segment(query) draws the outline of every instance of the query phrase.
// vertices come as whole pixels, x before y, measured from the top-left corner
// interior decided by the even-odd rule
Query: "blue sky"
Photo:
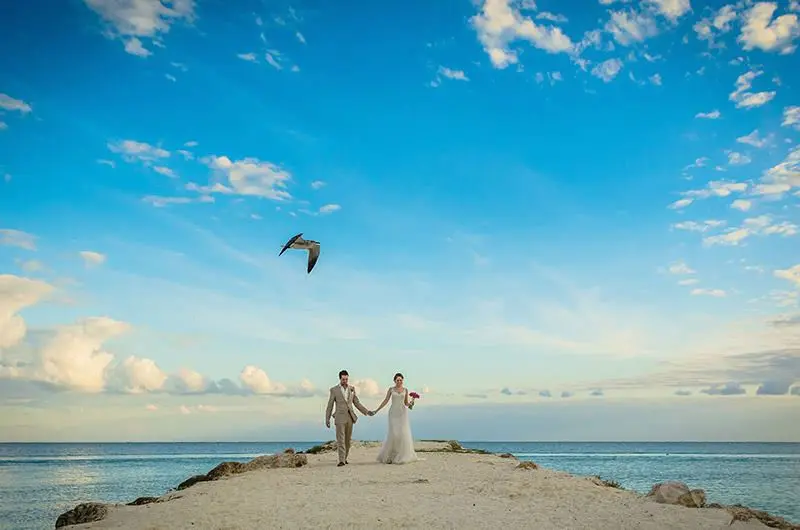
[[[0,57],[0,426],[7,440],[323,439],[330,436],[322,425],[325,395],[341,368],[348,368],[365,402],[377,404],[396,370],[425,396],[415,415],[418,435],[487,438],[475,418],[505,417],[491,429],[497,439],[752,439],[800,441],[800,346],[799,75],[796,69],[800,6],[796,1],[703,3],[693,0],[593,0],[570,10],[551,0],[378,4],[362,2],[341,10],[309,3],[128,0],[72,0],[45,12],[18,3],[3,20],[0,43],[16,52]],[[301,251],[277,255],[284,241],[298,232],[321,243],[321,259],[309,276]],[[359,423],[362,437],[380,436],[385,422],[379,417]]]

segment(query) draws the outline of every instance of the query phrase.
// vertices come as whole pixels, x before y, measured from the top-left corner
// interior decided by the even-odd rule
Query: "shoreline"
[[[335,442],[327,442],[299,453],[290,448],[273,455],[256,457],[248,462],[222,462],[207,473],[190,477],[160,497],[140,497],[126,504],[82,503],[57,517],[56,528],[128,529],[143,528],[298,528],[321,527],[371,528],[394,526],[437,528],[469,527],[477,528],[501,526],[547,528],[615,528],[776,528],[784,530],[800,530],[800,526],[762,511],[736,505],[706,504],[705,493],[674,482],[656,484],[648,494],[632,492],[599,477],[583,477],[543,468],[530,461],[519,461],[514,455],[464,448],[456,441],[428,440],[414,442],[421,461],[400,466],[384,465],[374,462],[380,442],[353,441],[350,467],[335,468]],[[366,496],[375,501],[362,509],[361,499]]]

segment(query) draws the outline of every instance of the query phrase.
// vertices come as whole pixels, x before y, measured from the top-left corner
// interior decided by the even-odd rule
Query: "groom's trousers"
[[[342,463],[346,462],[349,454],[354,422],[348,417],[347,421],[335,424],[338,455],[338,461]]]

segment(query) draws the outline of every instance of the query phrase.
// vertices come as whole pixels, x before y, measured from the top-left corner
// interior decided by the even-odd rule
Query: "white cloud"
[[[756,236],[778,235],[786,237],[798,234],[798,226],[786,221],[775,223],[770,215],[761,215],[761,216],[745,219],[741,226],[732,228],[722,234],[711,236],[704,238],[703,243],[708,246],[715,245],[736,246],[749,237]]]
[[[340,210],[341,206],[337,204],[327,204],[319,208],[319,213],[324,214],[329,214]]]
[[[683,275],[694,274],[697,272],[692,269],[684,262],[680,261],[674,263],[669,266],[668,270],[670,274],[679,275]]]
[[[786,269],[780,269],[773,272],[774,276],[781,279],[786,280],[794,284],[796,288],[800,289],[800,263]]]
[[[297,31],[295,35],[298,41],[303,44],[306,44],[306,40],[303,34],[298,31]]]
[[[536,14],[536,19],[543,20],[547,20],[556,23],[568,23],[568,18],[561,14],[556,14],[549,12],[544,11]]]
[[[657,34],[658,30],[655,19],[647,13],[637,12],[633,10],[625,11],[613,11],[605,26],[605,31],[611,34],[616,42],[624,46],[630,45],[636,42],[641,42]]]
[[[796,130],[800,131],[800,106],[790,106],[783,109],[783,120],[781,124],[783,126],[792,127]]]
[[[736,108],[744,108],[748,109],[761,106],[772,100],[776,96],[776,91],[765,91],[753,93],[749,91],[752,86],[753,80],[763,74],[763,71],[752,70],[739,76],[735,83],[735,89],[729,96],[730,101],[736,102]]]
[[[510,44],[518,40],[523,40],[527,41],[537,48],[550,53],[570,53],[573,49],[573,44],[569,37],[558,27],[539,25],[529,18],[522,15],[519,10],[511,6],[510,0],[483,0],[480,12],[469,20],[477,33],[478,38],[494,67],[501,69],[518,62],[518,56],[516,51],[509,48]]]
[[[443,78],[462,81],[469,81],[469,79],[466,75],[463,70],[454,70],[443,66],[439,66],[434,80],[429,84],[433,87],[438,87],[441,83]]]
[[[265,58],[265,59],[269,65],[279,70],[283,70],[283,67],[276,59],[274,55],[270,53],[266,53]]]
[[[708,41],[710,47],[715,47],[715,38],[730,31],[733,23],[737,17],[736,8],[731,5],[724,5],[716,11],[713,16],[704,18],[697,22],[693,27],[698,39]]]
[[[245,53],[237,54],[237,57],[248,62],[252,62],[257,63],[258,61],[256,57],[255,53],[249,52],[251,53]]]
[[[443,76],[450,79],[465,81],[469,81],[469,79],[462,70],[454,70],[443,66],[439,66],[438,72]]]
[[[160,408],[157,405],[153,404],[147,404],[145,407],[146,410],[151,411],[156,411]]]
[[[721,115],[720,111],[715,109],[713,111],[706,113],[701,112],[696,114],[694,118],[709,119],[718,119],[722,116]]]
[[[735,140],[739,143],[750,145],[757,148],[762,148],[768,145],[770,141],[771,137],[760,138],[758,128],[747,135],[738,138]]]
[[[745,212],[750,210],[752,206],[752,201],[743,199],[736,199],[731,204],[731,208],[733,208]]]
[[[59,327],[53,338],[43,347],[29,375],[31,379],[47,382],[57,386],[79,391],[93,393],[101,392],[106,386],[106,372],[113,360],[113,355],[102,349],[105,342],[129,331],[131,325],[106,317],[91,317],[72,325]]]
[[[695,278],[688,278],[678,281],[678,285],[685,286],[694,285],[700,282]]]
[[[240,379],[243,386],[256,394],[284,394],[287,390],[285,385],[272,381],[264,370],[253,365],[249,365],[244,368],[240,374]]]
[[[718,289],[694,288],[690,293],[691,295],[696,296],[726,297],[726,293],[724,290]]]
[[[0,107],[4,110],[26,114],[32,111],[32,109],[30,105],[22,100],[16,99],[4,93],[0,93]]]
[[[796,47],[793,42],[800,34],[800,27],[797,14],[784,14],[772,20],[773,15],[777,8],[777,2],[758,2],[745,13],[744,21],[738,41],[742,44],[742,48],[748,51],[756,48],[766,51],[778,51],[783,54],[792,53]]]
[[[9,348],[16,345],[25,337],[27,330],[25,320],[17,314],[23,309],[34,305],[43,299],[54,290],[53,286],[44,282],[7,274],[0,274],[0,352],[5,348]],[[2,364],[0,364],[0,373],[3,369]]]
[[[162,175],[166,176],[170,178],[177,178],[177,176],[174,171],[170,168],[165,166],[154,166],[153,169],[156,172]]]
[[[16,229],[0,229],[0,245],[8,246],[12,246],[28,250],[36,250],[36,236]]]
[[[681,209],[693,203],[694,199],[688,198],[683,198],[685,199],[680,199],[675,201],[668,206],[669,208],[674,209]]]
[[[616,58],[612,58],[604,61],[593,68],[591,72],[592,74],[607,83],[614,79],[618,74],[622,68],[623,64],[622,61]]]
[[[87,267],[92,267],[96,266],[101,265],[105,262],[107,258],[104,254],[93,251],[80,251],[79,254],[82,259]]]
[[[702,189],[685,191],[680,193],[685,197],[670,204],[668,207],[672,209],[681,209],[691,204],[696,200],[712,197],[726,197],[735,192],[744,192],[747,188],[747,183],[720,180],[716,181],[711,181]]]
[[[291,195],[285,190],[287,183],[292,180],[291,174],[273,163],[261,161],[251,157],[233,161],[226,156],[219,156],[213,155],[202,160],[227,182],[228,186],[213,187],[208,191],[222,193],[231,193],[240,195],[261,197],[278,201],[290,199]]]
[[[652,5],[656,9],[658,13],[674,22],[675,21],[682,16],[691,11],[690,0],[646,0],[646,2]]]
[[[738,152],[732,151],[727,151],[728,159],[728,165],[745,165],[751,163],[751,158]]]
[[[699,223],[695,221],[685,221],[673,224],[673,228],[690,231],[701,232],[705,232],[711,229],[717,228],[726,225],[725,221],[711,219],[713,220],[707,220]]]
[[[167,374],[161,370],[153,360],[134,356],[130,356],[123,361],[117,368],[113,377],[114,383],[118,390],[127,393],[135,394],[155,392],[161,390],[168,378]]]
[[[147,143],[133,140],[123,140],[108,143],[108,148],[113,152],[121,155],[124,160],[129,163],[138,162],[148,165],[160,159],[170,157],[170,152],[160,147],[153,146]]]
[[[102,18],[109,26],[106,36],[123,40],[126,52],[140,56],[146,56],[152,53],[142,45],[141,39],[149,39],[153,45],[163,47],[162,36],[169,32],[171,25],[175,22],[181,20],[191,23],[195,17],[195,0],[173,0],[169,1],[155,0],[84,0],[85,4]]]
[[[317,190],[320,189],[326,185],[327,184],[323,181],[319,180],[314,180],[316,181],[311,182],[310,186],[313,190]]]
[[[153,54],[152,52],[144,47],[140,39],[135,37],[133,37],[126,41],[124,45],[124,50],[129,54],[141,57],[147,57]]]
[[[661,74],[656,73],[648,78],[651,83],[658,86],[662,85],[662,79],[660,75]]]
[[[797,187],[800,187],[800,145],[796,145],[790,150],[788,155],[783,161],[765,171],[760,180],[759,184],[755,186],[753,193],[757,195],[774,196],[779,197]]]
[[[176,390],[181,393],[200,393],[204,391],[208,388],[209,383],[203,375],[193,370],[183,367],[179,369],[178,373],[172,376],[176,386]]]
[[[380,386],[374,379],[362,379],[354,381],[351,383],[356,389],[359,396],[369,398],[374,398],[384,395]]]

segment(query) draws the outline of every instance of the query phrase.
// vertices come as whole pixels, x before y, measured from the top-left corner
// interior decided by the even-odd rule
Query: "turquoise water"
[[[79,503],[89,501],[128,502],[140,496],[160,496],[191,475],[207,472],[222,460],[245,461],[255,456],[278,452],[290,446],[303,451],[316,443],[169,443],[95,444],[0,444],[0,529],[17,530],[53,528],[58,515]],[[711,502],[727,504],[740,503],[800,522],[800,444],[784,443],[494,443],[470,442],[462,445],[497,452],[511,452],[523,459],[533,460],[543,466],[580,475],[597,475],[620,482],[626,488],[646,492],[654,482],[680,479],[690,486],[705,489]]]

